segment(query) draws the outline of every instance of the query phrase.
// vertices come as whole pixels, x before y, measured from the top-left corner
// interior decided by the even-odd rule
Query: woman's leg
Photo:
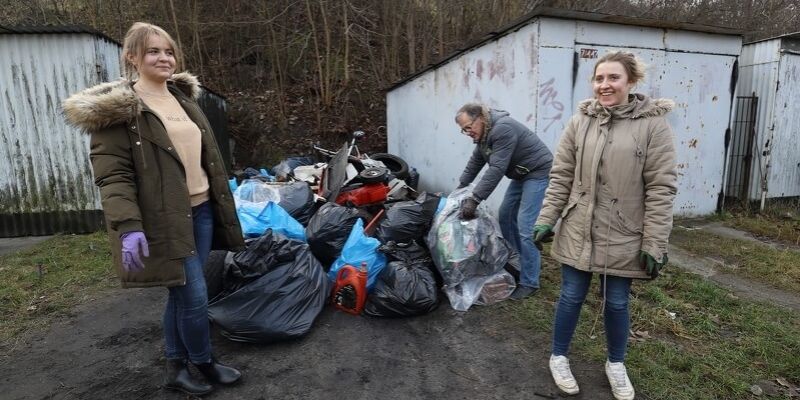
[[[604,318],[608,350],[608,360],[611,362],[624,362],[628,342],[630,322],[629,305],[629,298],[632,279],[612,276],[607,276],[605,280],[601,276],[601,283],[605,281],[605,294],[606,300]]]
[[[568,265],[564,264],[561,269],[562,275],[561,290],[556,309],[554,325],[552,354],[556,356],[566,356],[579,319],[580,312],[591,282],[592,273],[578,270]]]
[[[203,272],[203,265],[209,253],[213,236],[213,218],[211,204],[207,202],[192,208],[194,227],[194,232],[196,248],[194,255],[185,259],[184,266],[186,277],[186,285],[168,288],[170,293],[165,314],[165,333],[167,358],[176,358],[181,355],[194,363],[205,363],[211,361],[211,351],[209,327],[207,308],[208,307],[207,290]]]

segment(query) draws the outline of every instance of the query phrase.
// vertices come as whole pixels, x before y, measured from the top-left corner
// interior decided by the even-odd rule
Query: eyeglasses
[[[472,127],[472,125],[475,121],[478,118],[476,117],[470,121],[470,123],[461,128],[460,132],[465,135],[469,135],[469,132],[467,131],[471,131]]]

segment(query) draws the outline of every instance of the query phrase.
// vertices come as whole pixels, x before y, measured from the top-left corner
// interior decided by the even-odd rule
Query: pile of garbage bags
[[[454,310],[465,311],[475,304],[488,305],[506,299],[515,288],[519,267],[518,256],[501,236],[496,220],[481,206],[476,219],[464,222],[458,218],[461,200],[470,193],[471,187],[455,191],[449,197],[418,191],[390,175],[361,174],[370,178],[354,185],[354,190],[365,189],[361,194],[324,198],[317,194],[323,191],[316,171],[322,167],[303,159],[288,159],[271,170],[248,168],[246,176],[231,180],[236,207],[248,248],[239,252],[212,251],[204,268],[209,298],[209,317],[225,337],[235,341],[264,343],[295,338],[307,334],[322,311],[331,300],[333,284],[339,271],[347,265],[366,268],[368,296],[362,314],[372,317],[396,318],[422,315],[437,309],[443,292]],[[415,169],[404,169],[404,177],[418,179]],[[390,194],[373,203],[375,193]],[[378,185],[385,185],[385,192],[377,190]],[[352,204],[357,200],[367,204]]]

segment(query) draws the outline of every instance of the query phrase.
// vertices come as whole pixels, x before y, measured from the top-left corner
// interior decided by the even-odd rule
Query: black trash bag
[[[440,201],[440,197],[429,193],[423,192],[415,200],[411,201],[396,202],[387,208],[385,216],[377,228],[375,236],[383,243],[387,243],[391,241],[402,243],[424,238],[430,229],[434,216]]]
[[[208,307],[209,320],[220,327],[222,335],[234,341],[257,343],[266,343],[299,337],[307,334],[326,303],[330,290],[330,283],[319,262],[311,253],[306,244],[269,231],[249,244],[247,250],[226,258],[224,281],[225,290]]]
[[[334,203],[326,203],[311,217],[305,231],[307,242],[312,252],[322,264],[326,271],[329,270],[331,265],[340,255],[346,241],[353,227],[360,215],[357,209],[348,207],[340,206]]]
[[[365,315],[376,317],[402,317],[422,315],[433,311],[438,305],[438,287],[433,271],[435,267],[427,249],[415,243],[400,245],[391,242],[378,249],[395,261],[390,261],[379,276],[374,289],[368,298],[364,311]]]
[[[208,295],[208,299],[213,299],[223,291],[223,277],[225,270],[225,261],[226,257],[229,252],[224,250],[212,250],[209,254],[203,269]]]
[[[304,182],[294,182],[290,184],[284,184],[278,187],[280,196],[280,200],[278,204],[302,225],[306,227],[315,210],[315,206],[314,195],[309,185]]]

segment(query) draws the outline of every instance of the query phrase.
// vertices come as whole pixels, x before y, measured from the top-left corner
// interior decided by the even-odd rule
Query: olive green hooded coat
[[[131,87],[133,82],[120,80],[95,86],[72,96],[63,103],[64,113],[69,123],[91,135],[90,156],[96,184],[99,188],[115,266],[123,287],[175,286],[185,284],[183,259],[196,254],[192,214],[183,166],[159,118],[137,96]],[[202,137],[201,160],[209,180],[210,200],[213,207],[214,237],[212,248],[236,250],[245,246],[222,159],[209,124],[196,101],[200,93],[200,84],[193,75],[182,73],[174,75],[168,82],[169,90],[200,129]],[[139,272],[125,272],[121,263],[121,235],[132,231],[144,231],[148,242],[150,257],[144,259],[145,269]]]
[[[583,101],[565,129],[559,144],[550,175],[550,181],[537,224],[555,225],[560,218],[561,223],[556,232],[551,252],[553,259],[581,270],[631,278],[650,278],[638,263],[640,250],[646,251],[661,263],[667,252],[669,235],[672,227],[673,201],[677,192],[677,181],[674,138],[665,116],[672,109],[674,102],[664,99],[651,99],[643,94],[629,95],[629,104],[606,108],[593,99]]]

